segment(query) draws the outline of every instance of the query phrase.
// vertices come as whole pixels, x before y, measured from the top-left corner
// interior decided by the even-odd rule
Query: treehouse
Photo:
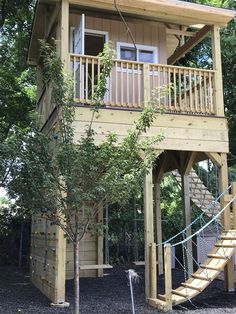
[[[225,27],[235,14],[231,11],[175,0],[137,0],[133,1],[93,0],[38,0],[36,7],[28,55],[28,63],[37,67],[37,106],[41,119],[42,131],[50,131],[57,122],[57,104],[50,104],[51,87],[49,83],[43,86],[42,79],[42,61],[40,57],[39,40],[44,39],[50,42],[56,38],[57,51],[64,64],[64,70],[73,78],[74,100],[76,111],[74,124],[76,139],[80,138],[92,115],[90,108],[93,93],[102,69],[102,64],[98,56],[106,42],[111,41],[116,52],[116,56],[107,85],[107,90],[103,104],[93,122],[97,143],[101,142],[110,131],[115,131],[121,138],[138,118],[140,111],[151,103],[156,111],[156,119],[145,136],[148,137],[163,132],[164,140],[155,145],[157,159],[155,167],[146,177],[144,191],[145,223],[145,257],[146,297],[151,305],[165,309],[167,303],[175,304],[173,294],[169,293],[164,297],[157,298],[155,289],[156,271],[153,261],[157,258],[159,274],[163,273],[163,248],[157,245],[157,255],[152,243],[162,243],[162,231],[160,201],[160,183],[165,173],[175,171],[183,190],[185,227],[191,224],[191,198],[197,202],[198,196],[190,191],[193,185],[200,195],[204,188],[192,169],[195,163],[208,159],[218,166],[220,175],[220,188],[222,192],[228,187],[227,156],[229,149],[227,120],[224,114],[221,62],[220,28]],[[65,299],[65,280],[73,278],[73,261],[72,246],[66,242],[62,230],[58,227],[52,226],[42,217],[35,216],[32,223],[31,274],[33,283],[56,304],[64,303]],[[81,276],[103,276],[103,238],[86,236],[81,246]],[[177,62],[196,46],[201,50],[201,42],[206,38],[211,41],[211,69],[179,66]],[[234,290],[231,263],[224,263],[226,290]],[[223,213],[223,221],[225,228],[230,229],[231,225],[229,206]],[[188,295],[181,291],[175,293],[182,301],[188,299]],[[189,270],[192,269],[191,260],[187,259]],[[191,227],[186,230],[187,236],[191,236]],[[226,204],[222,199],[219,208]],[[188,243],[188,251],[193,250]]]

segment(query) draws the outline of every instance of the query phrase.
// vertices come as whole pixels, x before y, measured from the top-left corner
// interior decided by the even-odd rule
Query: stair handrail
[[[235,195],[216,215],[208,222],[201,228],[197,231],[189,236],[183,240],[171,245],[173,247],[177,246],[184,243],[188,241],[201,232],[207,227],[214,221],[224,212],[226,208],[232,204],[236,199],[236,195]],[[185,231],[183,230],[181,233],[182,233]]]
[[[201,214],[190,223],[192,224],[190,224],[178,233],[173,236],[165,241],[162,242],[157,244],[157,246],[164,245],[171,242],[172,240],[176,238],[187,230],[200,219],[201,219],[203,215],[213,207],[221,198],[230,188],[231,190],[232,185],[233,184],[231,184],[208,206],[205,210],[203,210]]]

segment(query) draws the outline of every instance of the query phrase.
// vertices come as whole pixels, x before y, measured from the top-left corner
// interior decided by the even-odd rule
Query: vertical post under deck
[[[224,271],[225,289],[226,291],[231,292],[235,290],[234,285],[234,279],[233,258],[231,258],[231,259],[227,264]],[[227,160],[227,156],[224,152],[221,155],[222,164],[219,170],[220,190],[220,192],[223,192],[228,186],[228,173]],[[226,230],[230,229],[231,227],[230,214],[230,207],[226,208],[226,209],[223,214],[223,225]],[[221,198],[221,208],[222,208],[226,205],[224,200],[225,199]]]
[[[172,282],[171,263],[171,246],[169,243],[165,245],[164,250],[165,271],[165,289],[166,305],[166,309],[164,310],[168,311],[172,310]]]
[[[155,183],[155,200],[156,220],[156,243],[158,244],[162,243],[162,227],[161,214],[160,199],[161,195],[160,180],[156,180]],[[163,273],[163,254],[162,247],[163,246],[159,245],[157,246],[157,250],[158,270],[158,275],[162,275]]]
[[[150,262],[149,245],[154,242],[153,213],[153,181],[152,168],[148,174],[147,174],[145,178],[144,191],[144,219],[145,241],[145,291],[146,299],[151,297],[150,296]]]
[[[190,194],[189,179],[189,175],[183,175],[181,176],[182,180],[183,198],[184,206],[184,226],[186,227],[190,225],[191,223],[191,211]],[[186,259],[188,274],[192,274],[193,272],[193,264],[192,253],[193,255],[192,248],[192,242],[190,239],[186,244]],[[191,227],[186,230],[186,237],[192,236],[191,235]]]

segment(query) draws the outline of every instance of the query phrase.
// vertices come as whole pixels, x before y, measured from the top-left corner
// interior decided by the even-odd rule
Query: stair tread
[[[208,254],[207,256],[210,258],[214,258],[219,259],[228,260],[229,257],[228,256],[224,256],[215,254]]]

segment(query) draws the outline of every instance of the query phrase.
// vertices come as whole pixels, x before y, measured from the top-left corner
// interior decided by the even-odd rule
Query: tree
[[[110,203],[118,203],[124,205],[134,192],[139,193],[142,188],[143,179],[151,167],[156,157],[152,144],[162,139],[161,135],[148,140],[141,140],[140,136],[147,131],[154,119],[154,112],[152,108],[147,108],[143,111],[133,127],[120,142],[116,134],[110,133],[101,144],[96,144],[96,135],[93,129],[93,120],[84,131],[84,136],[75,143],[72,124],[74,119],[74,111],[73,100],[70,90],[70,85],[63,74],[61,61],[56,57],[56,52],[43,42],[42,47],[42,55],[44,59],[44,65],[45,85],[50,78],[53,91],[52,101],[58,105],[58,132],[53,134],[53,139],[35,130],[25,136],[21,149],[22,153],[20,161],[13,171],[14,179],[11,184],[11,195],[16,198],[16,205],[23,210],[43,213],[47,218],[64,230],[66,237],[74,244],[74,270],[75,292],[75,314],[79,313],[79,243],[87,232],[93,233],[102,232],[103,227],[96,217],[101,209],[108,195]],[[103,99],[106,91],[106,80],[111,71],[113,51],[106,45],[103,52],[100,56],[103,67],[94,93],[92,110],[95,115],[99,109],[99,105]]]

